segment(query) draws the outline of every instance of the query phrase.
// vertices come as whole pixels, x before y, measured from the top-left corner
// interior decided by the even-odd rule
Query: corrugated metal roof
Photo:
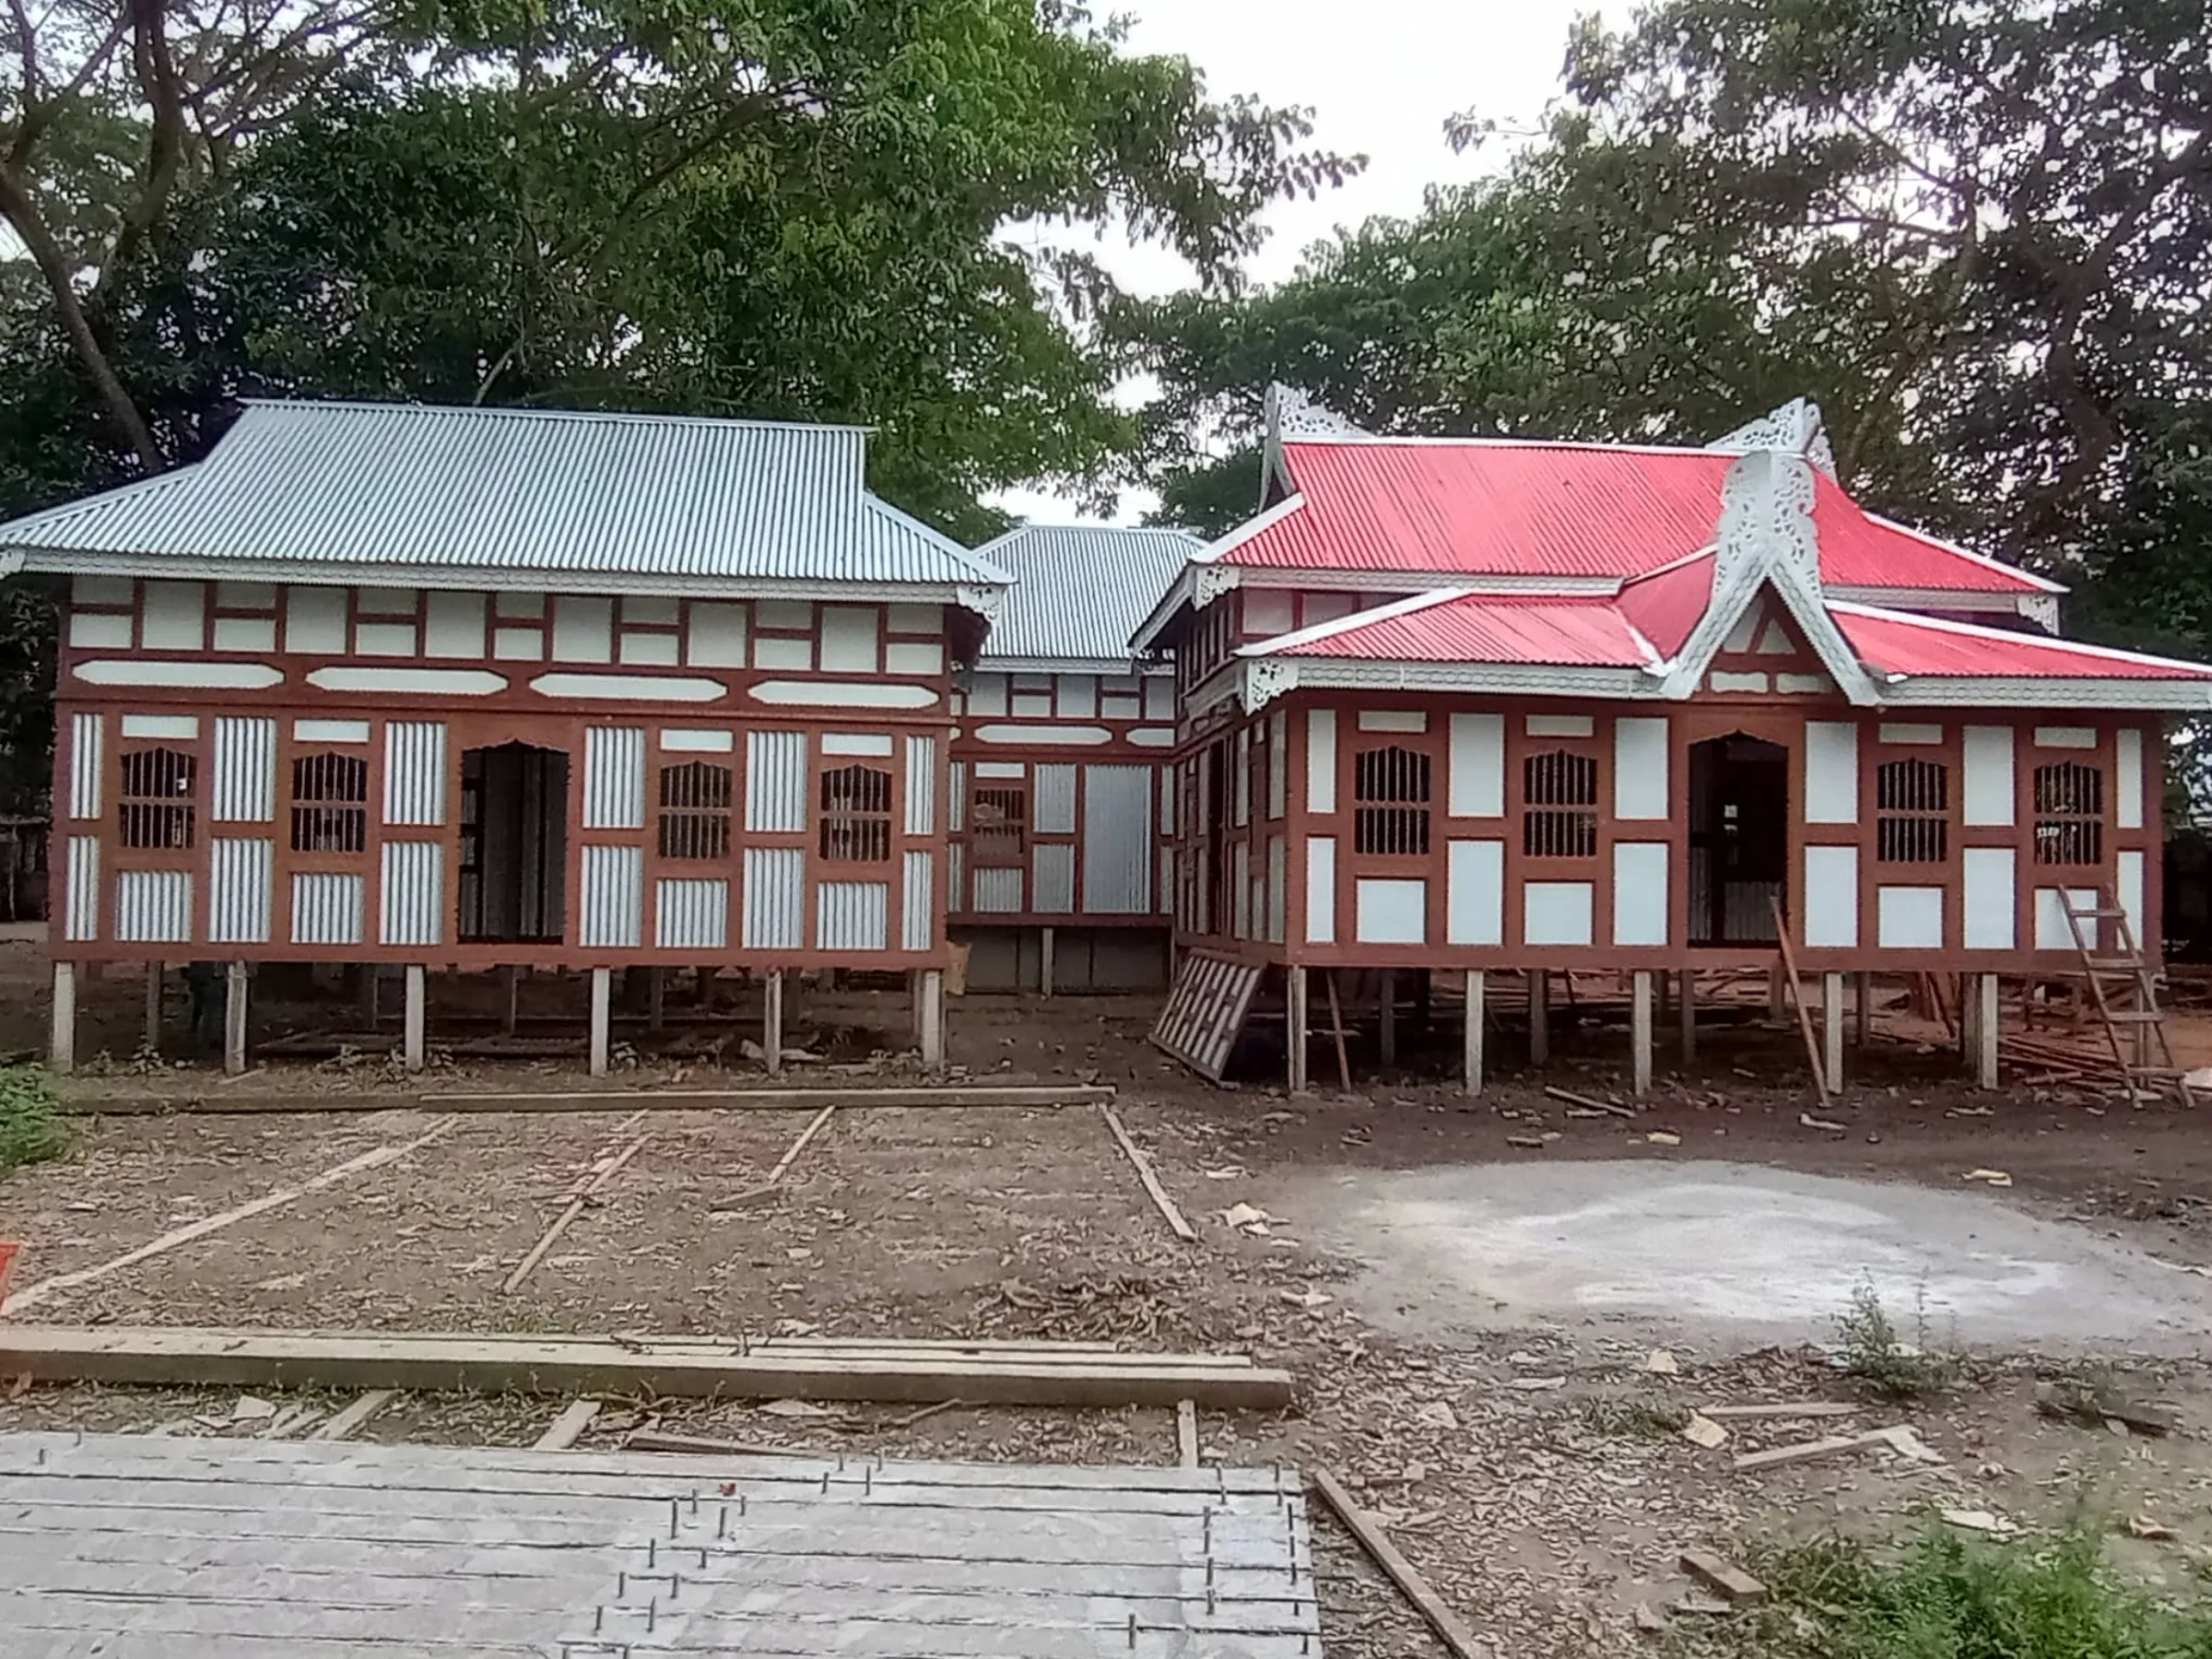
[[[2115,678],[2158,680],[2212,679],[2212,667],[1975,625],[1837,603],[1829,608],[1850,645],[1870,666],[1888,674],[1996,678]]]
[[[1304,506],[1221,555],[1230,565],[1414,571],[1467,575],[1629,577],[1655,570],[1713,544],[1723,481],[1735,455],[1707,451],[1512,442],[1362,440],[1355,441],[1285,443],[1283,453]],[[1822,474],[1815,504],[1824,582],[1845,587],[2017,592],[2052,592],[2054,585],[1867,514]]]
[[[1621,611],[1661,653],[1671,656],[1685,643],[1711,605],[1715,559],[1710,555],[1691,559],[1624,583],[1616,600]]]
[[[1643,666],[1652,660],[1619,609],[1607,596],[1483,594],[1449,597],[1436,603],[1400,602],[1362,623],[1359,616],[1307,632],[1312,636],[1279,647],[1262,645],[1257,653],[1394,661],[1454,662],[1570,666]]]
[[[943,536],[865,495],[863,429],[660,416],[300,402],[251,404],[204,463],[0,527],[0,546],[71,552],[317,564],[469,568],[571,573],[933,584],[1002,582],[1003,576]]]
[[[1202,543],[1181,531],[1100,525],[1026,525],[983,546],[976,556],[1004,567],[1014,580],[982,652],[982,659],[1130,660],[1129,638]]]

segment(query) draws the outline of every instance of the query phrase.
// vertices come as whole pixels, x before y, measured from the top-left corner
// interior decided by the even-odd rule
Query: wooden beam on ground
[[[1489,1648],[1477,1641],[1469,1627],[1450,1608],[1389,1540],[1380,1523],[1354,1503],[1348,1493],[1327,1471],[1317,1466],[1310,1470],[1314,1488],[1364,1550],[1428,1623],[1455,1659],[1495,1659]]]
[[[354,1176],[394,1162],[438,1140],[458,1120],[448,1115],[436,1121],[427,1132],[409,1141],[380,1147],[292,1186],[281,1188],[230,1209],[164,1233],[149,1242],[100,1264],[42,1279],[12,1293],[0,1305],[0,1314],[15,1314],[71,1288],[103,1279],[147,1260],[342,1182]]]
[[[1786,982],[1790,1000],[1794,1006],[1818,1098],[1823,1106],[1829,1102],[1831,1083],[1825,1071],[1809,1009],[1804,993],[1790,936],[1788,917],[1778,897],[1770,900],[1770,906],[1777,929],[1777,940],[1782,959],[1781,982],[1771,982],[1771,988],[1776,982]]]
[[[347,1440],[397,1399],[400,1391],[393,1388],[378,1388],[366,1392],[313,1430],[307,1438],[317,1441],[338,1441]]]
[[[1134,1143],[1119,1117],[1111,1107],[1101,1105],[1100,1109],[1107,1124],[1126,1158],[1135,1169],[1145,1191],[1176,1236],[1186,1242],[1197,1242],[1198,1235],[1162,1187],[1147,1158]]]
[[[1006,1107],[1032,1109],[1100,1104],[1117,1098],[1112,1085],[1000,1085],[798,1088],[749,1089],[616,1089],[556,1092],[374,1093],[263,1096],[73,1095],[61,1100],[65,1114],[109,1116],[285,1113],[355,1113],[417,1109],[450,1113],[526,1113],[642,1110],[669,1111],[812,1111],[825,1105],[909,1109]]]
[[[567,1206],[502,1285],[502,1294],[512,1294],[596,1195],[646,1145],[651,1135],[641,1135],[622,1150],[601,1161],[586,1185],[574,1193]]]
[[[802,1131],[768,1176],[764,1184],[771,1187],[777,1185],[809,1144],[827,1124],[838,1107],[832,1104],[823,1107]]]
[[[1179,1461],[1182,1466],[1192,1469],[1199,1466],[1199,1441],[1195,1403],[1188,1398],[1177,1402],[1177,1430]]]
[[[590,1398],[570,1402],[533,1445],[537,1451],[564,1451],[571,1448],[589,1428],[600,1410],[600,1403]]]
[[[170,1386],[385,1388],[564,1395],[652,1394],[668,1397],[845,1400],[932,1403],[953,1396],[976,1405],[1171,1407],[1184,1398],[1213,1410],[1278,1410],[1292,1403],[1290,1373],[1254,1365],[1244,1356],[1072,1352],[1049,1348],[959,1351],[937,1347],[844,1354],[817,1344],[802,1351],[705,1339],[250,1331],[198,1328],[0,1324],[0,1375],[30,1375],[34,1381]]]
[[[1863,1408],[1853,1404],[1833,1402],[1799,1402],[1790,1403],[1704,1406],[1697,1408],[1701,1415],[1715,1420],[1755,1420],[1773,1418],[1818,1418],[1857,1415]]]
[[[763,1442],[696,1436],[641,1429],[624,1437],[624,1450],[695,1454],[771,1456],[818,1456],[821,1453],[812,1448],[790,1447]]]

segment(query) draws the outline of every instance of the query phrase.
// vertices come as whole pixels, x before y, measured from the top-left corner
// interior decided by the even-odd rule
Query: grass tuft
[[[1834,1319],[1836,1338],[1845,1372],[1878,1398],[1898,1402],[1924,1399],[1943,1392],[1958,1382],[1961,1367],[1956,1357],[1936,1353],[1929,1347],[1924,1305],[1917,1310],[1913,1342],[1905,1341],[1870,1282],[1862,1281],[1853,1290],[1847,1309]]]
[[[68,1137],[44,1070],[33,1065],[0,1065],[0,1171],[58,1158],[65,1148]]]

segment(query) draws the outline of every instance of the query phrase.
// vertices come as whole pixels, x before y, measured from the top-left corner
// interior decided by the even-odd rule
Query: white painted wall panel
[[[1447,943],[1457,946],[1492,946],[1503,943],[1504,882],[1502,841],[1452,841],[1448,849]]]
[[[1524,944],[1533,946],[1588,946],[1594,942],[1594,883],[1584,882],[1524,882]]]
[[[1527,735],[1537,737],[1588,737],[1594,735],[1594,716],[1571,714],[1530,714],[1525,717],[1524,730]]]
[[[747,949],[800,949],[804,942],[805,857],[803,849],[753,847],[746,849],[742,899],[742,944]]]
[[[213,623],[213,649],[218,652],[267,653],[276,650],[277,624],[274,617],[243,618],[240,617],[218,617]]]
[[[1337,718],[1334,709],[1313,709],[1306,714],[1306,751],[1305,804],[1308,814],[1329,815],[1336,810],[1337,781]]]
[[[1504,812],[1504,755],[1503,715],[1492,713],[1454,713],[1451,718],[1448,793],[1450,817],[1497,818]]]
[[[129,650],[133,643],[134,618],[130,615],[73,611],[68,619],[67,641],[72,647],[86,649]],[[218,628],[218,649],[227,649],[221,643]]]
[[[216,822],[270,822],[275,816],[277,722],[272,717],[221,717],[215,719],[209,818]]]
[[[195,740],[200,735],[201,723],[196,715],[124,713],[120,721],[120,735],[125,739]]]
[[[1859,941],[1859,898],[1858,849],[1854,846],[1806,846],[1804,857],[1805,879],[1801,936],[1807,948],[1855,948]]]
[[[1308,943],[1334,943],[1336,935],[1336,840],[1333,837],[1310,837],[1304,841],[1305,864],[1305,935]]]
[[[353,946],[362,943],[365,926],[366,880],[361,875],[337,872],[298,872],[292,876],[290,896],[290,937],[294,944],[318,946]]]
[[[428,595],[423,654],[435,658],[482,658],[486,653],[486,612],[485,594],[455,591],[431,591]]]
[[[1057,913],[1073,912],[1075,905],[1075,847],[1068,843],[1034,844],[1032,851],[1033,909],[1039,912]]]
[[[1615,721],[1615,817],[1624,820],[1663,820],[1671,816],[1668,721],[1663,717],[1620,717]]]
[[[441,722],[392,721],[387,723],[382,821],[389,826],[439,826],[445,822],[446,769],[446,725]]]
[[[1288,862],[1286,839],[1280,836],[1269,838],[1267,845],[1267,866],[1265,877],[1266,907],[1266,937],[1271,943],[1284,943],[1286,935]]]
[[[2013,950],[2017,936],[2017,863],[2015,850],[2003,847],[1970,847],[1962,853],[1962,927],[1964,947],[1969,949]]]
[[[2138,950],[2145,948],[2147,936],[2145,910],[2146,856],[2141,851],[2124,850],[2118,853],[2115,860],[2116,897],[2119,908],[2124,912]]]
[[[872,606],[825,606],[821,613],[820,662],[823,672],[873,675],[880,671],[878,614]]]
[[[2035,726],[2033,735],[2034,746],[2041,747],[2091,749],[2097,747],[2098,733],[2092,726]]]
[[[1428,717],[1425,712],[1362,709],[1356,712],[1357,729],[1363,732],[1421,734],[1428,731]]]
[[[550,656],[558,662],[606,664],[613,660],[613,600],[604,597],[582,595],[560,595],[555,599]]]
[[[888,642],[885,648],[885,672],[889,675],[935,677],[945,670],[945,654],[943,643],[936,641],[898,641]]]
[[[915,849],[904,853],[901,912],[900,948],[907,951],[926,951],[934,946],[934,854],[926,849]]]
[[[1174,686],[1171,675],[1147,675],[1142,681],[1144,718],[1155,721],[1172,720],[1176,712]]]
[[[680,641],[675,633],[663,631],[625,630],[618,638],[618,659],[621,665],[638,666],[677,666],[680,659]]]
[[[395,946],[434,946],[442,942],[444,848],[436,841],[387,841],[382,845],[380,895],[379,939],[382,944]]]
[[[1092,675],[1060,675],[1055,677],[1058,717],[1065,719],[1092,720],[1098,716],[1099,678]]]
[[[2122,727],[2115,735],[2115,822],[2121,829],[2141,829],[2145,819],[2144,734],[2139,727]]]
[[[1969,724],[1962,729],[1962,821],[1969,826],[2008,826],[2014,823],[2016,811],[2015,731],[2011,726]]]
[[[98,939],[102,896],[100,875],[100,841],[97,835],[70,837],[66,843],[66,891],[64,919],[65,939],[75,942]]]
[[[1939,745],[1943,740],[1943,727],[1938,724],[1914,723],[1881,723],[1878,727],[1878,741],[1888,745]]]
[[[124,870],[117,877],[115,939],[121,942],[182,943],[193,939],[193,876],[182,870]]]
[[[1917,948],[1938,949],[1944,946],[1945,888],[1932,886],[1882,886],[1877,888],[1877,943],[1882,949]]]
[[[905,829],[908,835],[925,836],[935,833],[938,762],[938,741],[933,736],[910,736],[906,743],[905,794]]]
[[[416,624],[411,621],[357,621],[355,631],[355,652],[359,655],[410,658],[418,654]]]
[[[72,819],[96,819],[101,817],[104,749],[102,715],[98,712],[79,712],[72,714],[70,730],[71,745],[69,799],[68,811]]]
[[[1082,910],[1095,914],[1144,914],[1153,908],[1151,888],[1153,853],[1152,768],[1139,765],[1092,765],[1084,770]]]
[[[777,833],[805,831],[808,821],[807,746],[806,733],[786,731],[756,731],[747,734],[746,825],[749,831]],[[747,900],[749,928],[750,900]]]
[[[1669,941],[1669,844],[1665,842],[1615,842],[1613,858],[1612,929],[1613,943],[1619,946],[1665,947]]]
[[[747,629],[746,609],[741,604],[695,601],[690,605],[687,619],[686,659],[691,666],[741,668],[747,664]]]
[[[659,948],[724,950],[727,945],[731,884],[724,878],[660,878],[654,885],[654,942]]]
[[[1804,821],[1809,824],[1845,824],[1858,821],[1858,728],[1854,724],[1839,722],[1808,722],[1806,726],[1805,796]]]
[[[262,944],[270,939],[273,869],[273,842],[265,838],[217,838],[210,841],[208,938],[211,943]]]
[[[198,652],[206,649],[206,589],[204,583],[189,582],[148,581],[142,585],[141,643],[145,650]]]
[[[1365,944],[1422,944],[1426,943],[1427,881],[1417,878],[1361,878],[1355,882],[1355,922],[1357,941]]]
[[[344,588],[293,586],[285,591],[285,649],[288,653],[312,655],[342,655],[347,651],[347,630],[348,594]]]
[[[128,577],[98,575],[80,573],[71,577],[71,597],[76,604],[84,605],[125,606],[134,603],[134,582]]]
[[[771,636],[759,636],[755,639],[753,650],[755,667],[765,670],[810,670],[814,665],[814,641],[810,639],[799,639]]]
[[[2038,888],[2034,894],[2035,914],[2034,948],[2040,951],[2061,951],[2072,954],[2076,949],[2075,937],[2065,912],[2068,899],[2076,911],[2084,912],[2096,908],[2099,896],[2094,888]],[[2099,923],[2086,918],[2079,924],[2082,935],[2093,948],[2100,947]]]
[[[642,727],[589,727],[585,733],[582,824],[586,830],[637,830],[644,826],[646,733]]]
[[[974,716],[1006,716],[1008,707],[1008,678],[1005,674],[978,672],[971,675],[965,697],[966,712]]]
[[[817,947],[825,950],[881,951],[888,947],[888,884],[885,882],[825,882],[818,884]]]

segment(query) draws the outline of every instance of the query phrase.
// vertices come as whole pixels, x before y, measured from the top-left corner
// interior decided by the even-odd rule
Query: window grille
[[[1562,749],[1528,756],[1524,761],[1524,852],[1526,856],[1544,858],[1594,858],[1597,852],[1598,766],[1594,758]]]
[[[1942,864],[1947,858],[1948,768],[1941,763],[1916,758],[1882,762],[1877,769],[1877,861],[1893,864]]]
[[[882,864],[891,858],[891,772],[855,764],[823,772],[820,784],[819,855],[829,862]]]
[[[1432,763],[1429,755],[1395,746],[1357,752],[1355,759],[1355,851],[1360,854],[1389,857],[1424,856],[1430,852]]]
[[[660,771],[658,833],[659,855],[672,860],[726,861],[731,852],[733,775],[731,768],[703,761],[664,766]]]
[[[1026,862],[1029,816],[1027,789],[1018,787],[987,786],[973,790],[970,816],[969,853],[971,864],[981,866],[1018,866]]]
[[[197,763],[194,755],[164,747],[124,752],[121,757],[121,783],[119,807],[119,840],[124,849],[175,850],[191,848],[194,843],[195,815],[193,804]]]
[[[2038,865],[2094,865],[2103,862],[2103,775],[2100,769],[2077,762],[2063,762],[2036,768],[2033,775],[2034,825],[2034,856]]]
[[[365,759],[338,752],[299,757],[292,763],[291,849],[302,853],[358,853],[366,850],[369,768]]]

